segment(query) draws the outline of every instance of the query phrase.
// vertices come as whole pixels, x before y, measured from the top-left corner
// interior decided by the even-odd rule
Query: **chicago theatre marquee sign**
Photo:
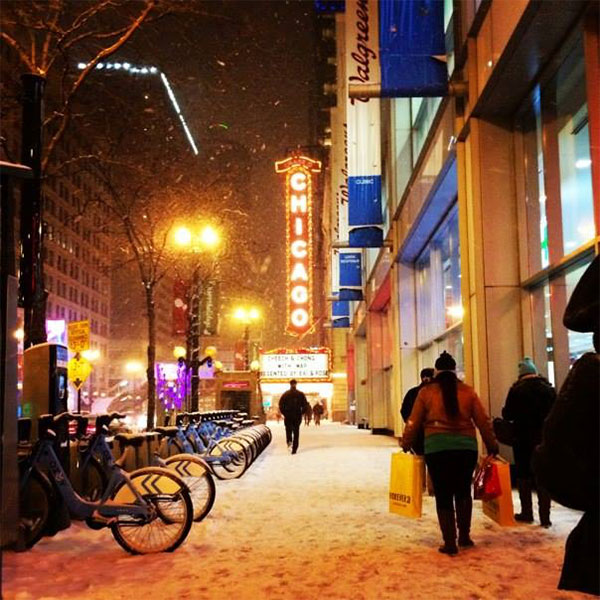
[[[313,278],[312,267],[313,263],[312,190],[313,174],[321,171],[321,162],[302,156],[293,156],[275,163],[276,173],[285,173],[286,209],[286,232],[287,312],[286,329],[288,333],[299,336],[307,332],[313,324]]]

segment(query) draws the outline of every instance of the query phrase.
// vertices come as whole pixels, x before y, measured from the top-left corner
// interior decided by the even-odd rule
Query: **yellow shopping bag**
[[[484,514],[495,521],[502,526],[512,526],[516,525],[514,518],[510,472],[510,465],[504,460],[500,458],[494,458],[492,462],[496,465],[498,474],[500,481],[501,495],[491,500],[482,501],[482,505]]]
[[[391,470],[389,492],[389,512],[412,518],[421,518],[424,463],[423,457],[396,451],[391,457]]]

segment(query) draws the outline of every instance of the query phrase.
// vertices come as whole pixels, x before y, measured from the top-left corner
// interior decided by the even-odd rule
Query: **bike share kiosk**
[[[39,416],[43,414],[57,414],[67,411],[68,387],[68,347],[55,343],[44,343],[27,348],[24,353],[24,369],[23,394],[21,404],[21,416],[30,418],[36,423]]]
[[[31,439],[36,440],[38,433],[37,429],[39,416],[43,414],[57,414],[67,411],[68,387],[68,350],[66,346],[54,343],[42,343],[28,348],[24,351],[23,362],[24,377],[22,398],[20,406],[20,416],[31,419],[32,432]],[[61,441],[58,454],[64,466],[68,468],[68,435],[64,432],[57,432]]]

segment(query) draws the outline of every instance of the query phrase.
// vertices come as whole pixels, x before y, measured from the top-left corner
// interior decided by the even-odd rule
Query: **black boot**
[[[531,480],[520,478],[518,481],[518,488],[521,506],[521,512],[514,515],[516,521],[520,522],[531,523],[533,522],[532,493]]]
[[[538,504],[540,523],[542,527],[547,528],[551,526],[550,515],[551,499],[547,492],[539,486],[537,486]]]
[[[474,543],[470,537],[470,531],[472,511],[472,498],[469,496],[464,498],[456,499],[456,518],[458,529],[458,546],[463,547],[469,547],[474,546]]]
[[[453,555],[458,554],[458,549],[456,543],[456,527],[454,510],[450,509],[438,509],[437,512],[439,523],[443,538],[444,544],[438,548],[439,552],[446,554]]]

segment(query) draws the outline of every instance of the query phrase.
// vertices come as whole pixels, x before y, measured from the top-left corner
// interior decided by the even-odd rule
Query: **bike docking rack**
[[[34,444],[30,443],[31,420],[19,419],[19,546],[30,549],[43,536],[51,535],[69,526],[71,519],[82,520],[92,529],[109,528],[117,542],[130,553],[141,554],[175,550],[186,538],[190,530],[194,513],[190,491],[183,479],[170,468],[147,466],[127,473],[124,467],[127,462],[131,462],[131,451],[126,450],[116,461],[110,449],[106,435],[110,421],[123,416],[117,413],[97,417],[95,434],[87,436],[88,417],[69,413],[55,415],[42,415],[38,421],[39,438]],[[73,434],[69,434],[69,421],[77,424]],[[74,450],[69,446],[72,440]]]
[[[232,479],[241,477],[271,441],[272,436],[269,428],[261,424],[255,425],[254,419],[247,419],[247,413],[230,410],[183,413],[178,414],[174,426],[158,427],[154,430],[161,434],[162,438],[158,454],[167,461],[170,457],[189,454],[202,458],[218,479]]]

